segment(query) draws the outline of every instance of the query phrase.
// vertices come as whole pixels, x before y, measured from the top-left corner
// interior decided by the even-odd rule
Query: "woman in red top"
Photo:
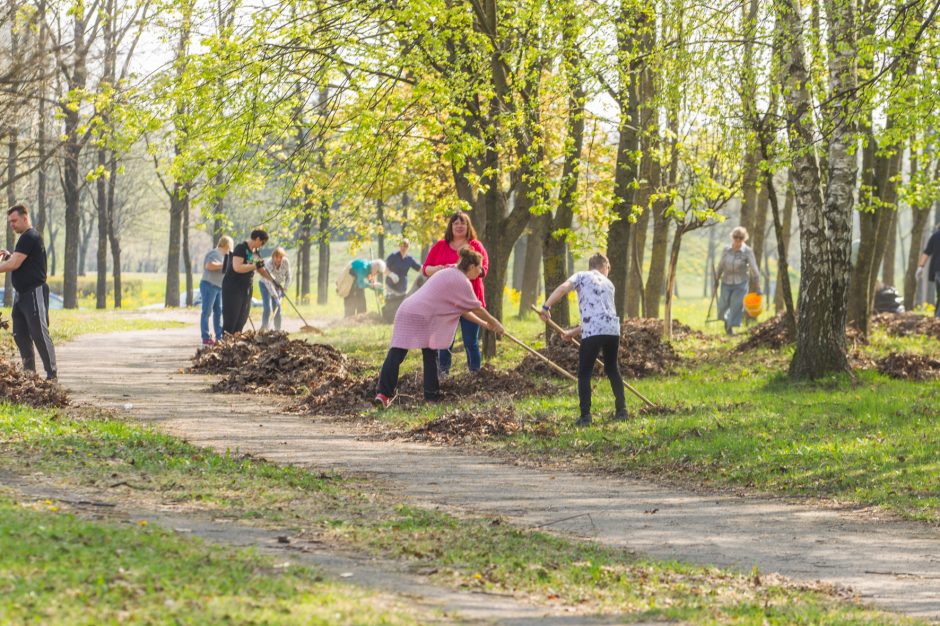
[[[429,252],[421,270],[428,277],[444,268],[457,266],[459,258],[459,250],[466,245],[482,254],[482,273],[471,281],[474,293],[485,309],[483,279],[488,271],[488,256],[484,247],[477,238],[476,232],[468,215],[458,210],[448,221],[444,238],[436,243]],[[468,369],[472,372],[480,371],[482,363],[479,341],[480,326],[461,317],[460,324],[461,332],[467,355]],[[438,358],[440,375],[448,375],[451,364],[451,350],[439,350]]]

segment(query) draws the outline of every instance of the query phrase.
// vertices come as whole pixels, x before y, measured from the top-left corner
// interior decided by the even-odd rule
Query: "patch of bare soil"
[[[545,382],[535,382],[522,371],[500,370],[490,365],[485,365],[480,372],[474,373],[467,372],[440,380],[440,387],[444,401],[473,399],[482,401],[511,399],[517,397],[540,394],[545,395],[553,393],[556,387]],[[292,407],[293,411],[310,414],[349,416],[359,414],[369,407],[377,391],[377,372],[371,376],[336,379],[315,388]],[[419,371],[401,377],[394,403],[401,406],[413,406],[426,402],[423,398],[423,374]]]
[[[637,378],[668,373],[680,361],[680,357],[672,345],[662,339],[663,321],[658,319],[628,318],[622,324],[618,360],[622,376],[626,378]],[[549,338],[548,346],[537,351],[572,373],[576,373],[578,366],[578,347],[562,340],[555,334]],[[557,377],[557,373],[534,355],[527,355],[518,368],[522,371],[532,371]],[[673,337],[696,336],[702,335],[679,322],[673,321]],[[603,366],[595,363],[594,376],[603,375]]]
[[[899,336],[922,335],[940,339],[940,318],[923,316],[916,313],[904,313],[900,314],[885,313],[872,316],[871,325],[883,328],[889,336]]]
[[[216,344],[200,348],[192,360],[194,365],[188,370],[195,373],[222,374],[223,378],[212,386],[213,391],[226,392],[269,393],[283,395],[300,395],[338,381],[342,381],[361,371],[361,365],[330,345],[309,343],[303,340],[290,340],[285,332],[250,332],[226,337]]]
[[[877,369],[881,373],[893,378],[899,379],[923,381],[940,379],[940,361],[923,355],[908,353],[891,353],[884,357],[876,360]]]
[[[481,410],[465,409],[458,409],[441,416],[424,425],[393,437],[399,439],[448,445],[458,445],[476,442],[487,438],[512,435],[523,428],[512,406],[499,405]]]

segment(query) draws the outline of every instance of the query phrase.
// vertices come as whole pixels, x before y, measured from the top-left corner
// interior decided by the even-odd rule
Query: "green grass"
[[[296,566],[284,567],[249,550],[209,546],[196,539],[186,538],[142,522],[126,524],[82,520],[51,502],[23,502],[0,492],[0,622],[9,623],[76,624],[262,624],[412,624],[420,617],[380,595],[323,579],[315,570]]]
[[[157,329],[185,326],[180,322],[146,318],[139,313],[128,311],[80,309],[76,310],[50,310],[49,328],[55,345],[66,342],[79,335],[117,331]],[[15,352],[11,330],[0,331],[0,346]],[[10,320],[10,309],[0,308],[4,320]]]
[[[607,420],[615,408],[607,380],[599,377],[594,387],[594,426],[582,430],[572,427],[578,412],[575,384],[565,382],[557,395],[516,400],[514,406],[528,427],[514,437],[492,440],[486,444],[519,457],[578,464],[589,469],[644,474],[663,480],[704,484],[719,488],[731,486],[762,492],[881,506],[909,519],[940,522],[940,458],[935,454],[940,437],[940,382],[916,382],[891,379],[874,371],[858,371],[856,379],[837,375],[812,383],[792,383],[785,374],[793,348],[777,352],[762,350],[738,355],[731,350],[740,339],[726,340],[710,328],[705,338],[689,338],[674,342],[684,361],[674,374],[629,382],[655,402],[672,410],[664,415],[639,412],[643,405],[627,391],[627,403],[635,419],[620,425]],[[369,357],[377,372],[388,343],[381,329],[334,329],[324,342],[342,333],[341,346],[355,346],[356,353]],[[866,358],[877,358],[895,350],[936,355],[936,339],[889,337],[876,330],[869,345],[857,347]],[[417,409],[376,412],[372,416],[395,427],[420,425],[441,415],[441,405],[426,405]],[[509,330],[535,347],[543,345],[539,322],[511,320]],[[514,368],[524,355],[520,348],[503,340],[493,364],[505,368]],[[405,372],[420,369],[420,359],[413,356],[402,366]],[[462,355],[455,355],[456,372],[463,368]]]
[[[497,518],[477,517],[460,518],[410,505],[385,495],[382,485],[276,465],[235,454],[217,454],[142,427],[95,415],[80,417],[61,411],[43,411],[8,405],[0,406],[0,469],[43,474],[61,484],[99,487],[120,482],[133,486],[123,492],[129,503],[145,508],[162,504],[282,528],[294,526],[296,534],[374,555],[404,560],[417,570],[432,571],[435,581],[452,586],[527,596],[536,602],[563,603],[581,611],[625,614],[631,619],[678,619],[707,624],[877,624],[914,622],[861,607],[826,592],[797,587],[775,577],[736,574],[716,569],[642,560],[623,551],[517,528]],[[156,529],[101,526],[48,510],[31,510],[0,499],[0,536],[3,564],[0,584],[7,607],[27,616],[44,609],[42,622],[65,623],[117,620],[117,612],[139,606],[142,618],[156,611],[153,621],[172,621],[172,611],[190,609],[196,598],[218,608],[215,619],[226,613],[249,619],[293,623],[276,612],[297,601],[315,603],[320,594],[300,592],[313,582],[305,572],[282,572],[272,579],[258,576],[259,568],[239,553],[228,562],[215,551]],[[28,537],[19,541],[16,529],[29,528]],[[358,613],[364,623],[384,623]],[[104,602],[88,603],[88,598],[101,596]]]

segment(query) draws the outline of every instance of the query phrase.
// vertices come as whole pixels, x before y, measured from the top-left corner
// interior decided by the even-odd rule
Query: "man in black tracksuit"
[[[17,204],[7,211],[9,225],[19,237],[14,251],[0,250],[0,273],[11,272],[12,283],[15,291],[12,315],[14,339],[20,353],[24,369],[35,371],[34,343],[39,353],[48,379],[55,380],[57,376],[55,353],[48,326],[49,289],[46,283],[46,252],[42,237],[31,225],[28,210],[25,205]]]

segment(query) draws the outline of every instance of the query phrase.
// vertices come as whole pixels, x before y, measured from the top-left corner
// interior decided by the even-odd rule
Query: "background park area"
[[[936,1],[889,3],[764,1],[545,0],[301,1],[4,0],[0,5],[0,188],[8,206],[23,202],[46,245],[58,383],[23,372],[9,325],[13,292],[8,273],[0,306],[0,623],[151,624],[923,624],[940,621],[940,318],[935,317],[936,289],[923,252],[940,225],[940,35]],[[406,237],[420,263],[457,210],[468,214],[487,253],[486,307],[515,339],[482,333],[483,371],[469,373],[459,337],[440,401],[424,401],[419,355],[404,360],[399,390],[386,411],[375,408],[376,381],[393,333],[379,293],[366,291],[366,312],[347,317],[334,284],[353,259],[386,259]],[[575,374],[579,354],[531,311],[597,251],[609,257],[621,330],[618,360],[627,388],[627,420],[614,420],[614,399],[600,366],[593,375],[593,424],[578,428],[577,384],[544,362]],[[291,270],[282,332],[260,332],[261,307],[253,305],[246,331],[203,346],[198,300],[204,257],[225,234],[241,244],[259,227],[271,235],[262,254],[284,247]],[[746,227],[759,270],[747,288],[762,294],[761,311],[730,333],[718,316],[716,270],[736,227]],[[552,308],[553,319],[566,329],[580,323],[572,293]]]

